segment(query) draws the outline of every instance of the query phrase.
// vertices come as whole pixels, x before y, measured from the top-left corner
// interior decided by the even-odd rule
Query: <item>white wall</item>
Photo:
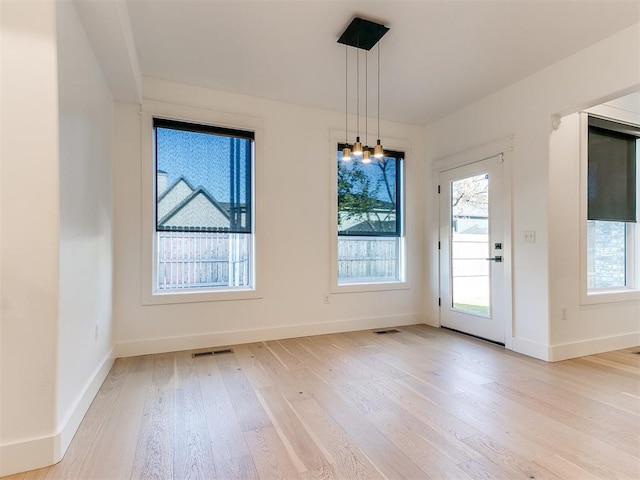
[[[407,152],[407,225],[410,290],[332,294],[328,305],[323,304],[323,297],[330,290],[331,190],[331,169],[335,165],[331,150],[330,131],[343,129],[344,118],[341,114],[156,80],[146,79],[143,85],[143,97],[148,100],[256,118],[264,125],[262,153],[256,160],[258,171],[257,197],[262,233],[258,232],[259,277],[261,298],[250,300],[143,306],[141,302],[141,193],[140,162],[141,140],[139,106],[120,104],[116,105],[115,222],[115,313],[117,354],[124,355],[216,345],[352,329],[423,322],[424,296],[422,261],[422,241],[424,193],[421,186],[424,175],[424,130],[419,127],[386,123],[382,125],[382,136],[402,139],[411,144],[411,151]]]
[[[4,1],[0,3],[2,44],[1,67],[1,103],[2,129],[0,136],[2,182],[0,190],[2,234],[0,256],[2,260],[1,281],[2,286],[0,364],[0,474],[34,466],[28,460],[35,457],[44,465],[53,461],[51,437],[56,427],[55,405],[56,351],[58,300],[58,124],[55,1],[21,2]]]
[[[64,451],[112,362],[112,172],[113,98],[72,2],[60,2],[57,11],[59,105],[60,191],[59,315],[58,320],[57,412],[58,430],[63,432],[62,447]]]
[[[41,467],[60,460],[111,365],[112,271],[112,164],[113,101],[72,3],[51,1],[33,2],[0,2],[2,59],[1,88],[1,223],[0,255],[2,295],[0,349],[0,475]],[[100,325],[101,337],[94,341],[94,324]]]
[[[620,92],[627,92],[640,85],[640,25],[636,24],[519,82],[428,126],[427,131],[428,158],[432,161],[513,135],[515,140],[512,182],[513,200],[514,269],[513,274],[514,306],[513,318],[514,336],[513,349],[546,359],[551,359],[550,347],[557,315],[550,316],[550,287],[556,294],[558,288],[565,288],[554,279],[558,272],[549,268],[550,251],[559,256],[576,254],[577,245],[568,240],[557,244],[557,236],[550,236],[550,228],[558,226],[550,220],[549,210],[560,216],[578,201],[577,196],[558,203],[549,183],[554,170],[550,165],[549,147],[552,116],[570,113],[595,104]],[[524,244],[522,240],[523,231],[536,231],[536,244]],[[432,281],[431,290],[437,292],[437,283]],[[436,251],[432,239],[429,252]]]

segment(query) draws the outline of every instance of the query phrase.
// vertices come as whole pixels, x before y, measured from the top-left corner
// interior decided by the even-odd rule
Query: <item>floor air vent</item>
[[[389,329],[385,330],[381,330],[372,332],[378,335],[385,334],[399,333],[400,331],[396,329]]]
[[[196,358],[208,356],[224,354],[233,353],[233,349],[223,349],[221,350],[199,352],[197,352],[192,354],[192,358]]]

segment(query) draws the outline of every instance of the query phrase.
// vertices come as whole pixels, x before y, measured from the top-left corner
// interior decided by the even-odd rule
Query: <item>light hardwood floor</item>
[[[234,353],[196,358],[184,352],[118,359],[97,395],[63,461],[54,466],[5,478],[13,480],[100,479],[384,479],[640,479],[640,356],[630,349],[550,364],[513,353],[496,346],[446,331],[419,325],[399,328],[400,333],[379,335],[366,331],[233,346]]]

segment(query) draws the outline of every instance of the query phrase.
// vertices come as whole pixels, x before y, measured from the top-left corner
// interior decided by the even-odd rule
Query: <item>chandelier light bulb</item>
[[[381,144],[380,139],[378,139],[376,144],[374,148],[374,151],[373,155],[375,158],[380,159],[384,157],[384,154],[383,147]]]
[[[353,145],[352,153],[356,156],[362,156],[363,154],[363,146],[360,140],[360,136],[356,136],[356,141]]]

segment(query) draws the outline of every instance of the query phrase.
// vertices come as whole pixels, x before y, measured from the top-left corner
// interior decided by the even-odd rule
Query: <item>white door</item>
[[[506,284],[505,245],[505,229],[509,224],[503,213],[503,165],[502,154],[491,158],[440,173],[440,318],[442,326],[499,343],[504,344],[507,318],[504,295],[510,294]]]

